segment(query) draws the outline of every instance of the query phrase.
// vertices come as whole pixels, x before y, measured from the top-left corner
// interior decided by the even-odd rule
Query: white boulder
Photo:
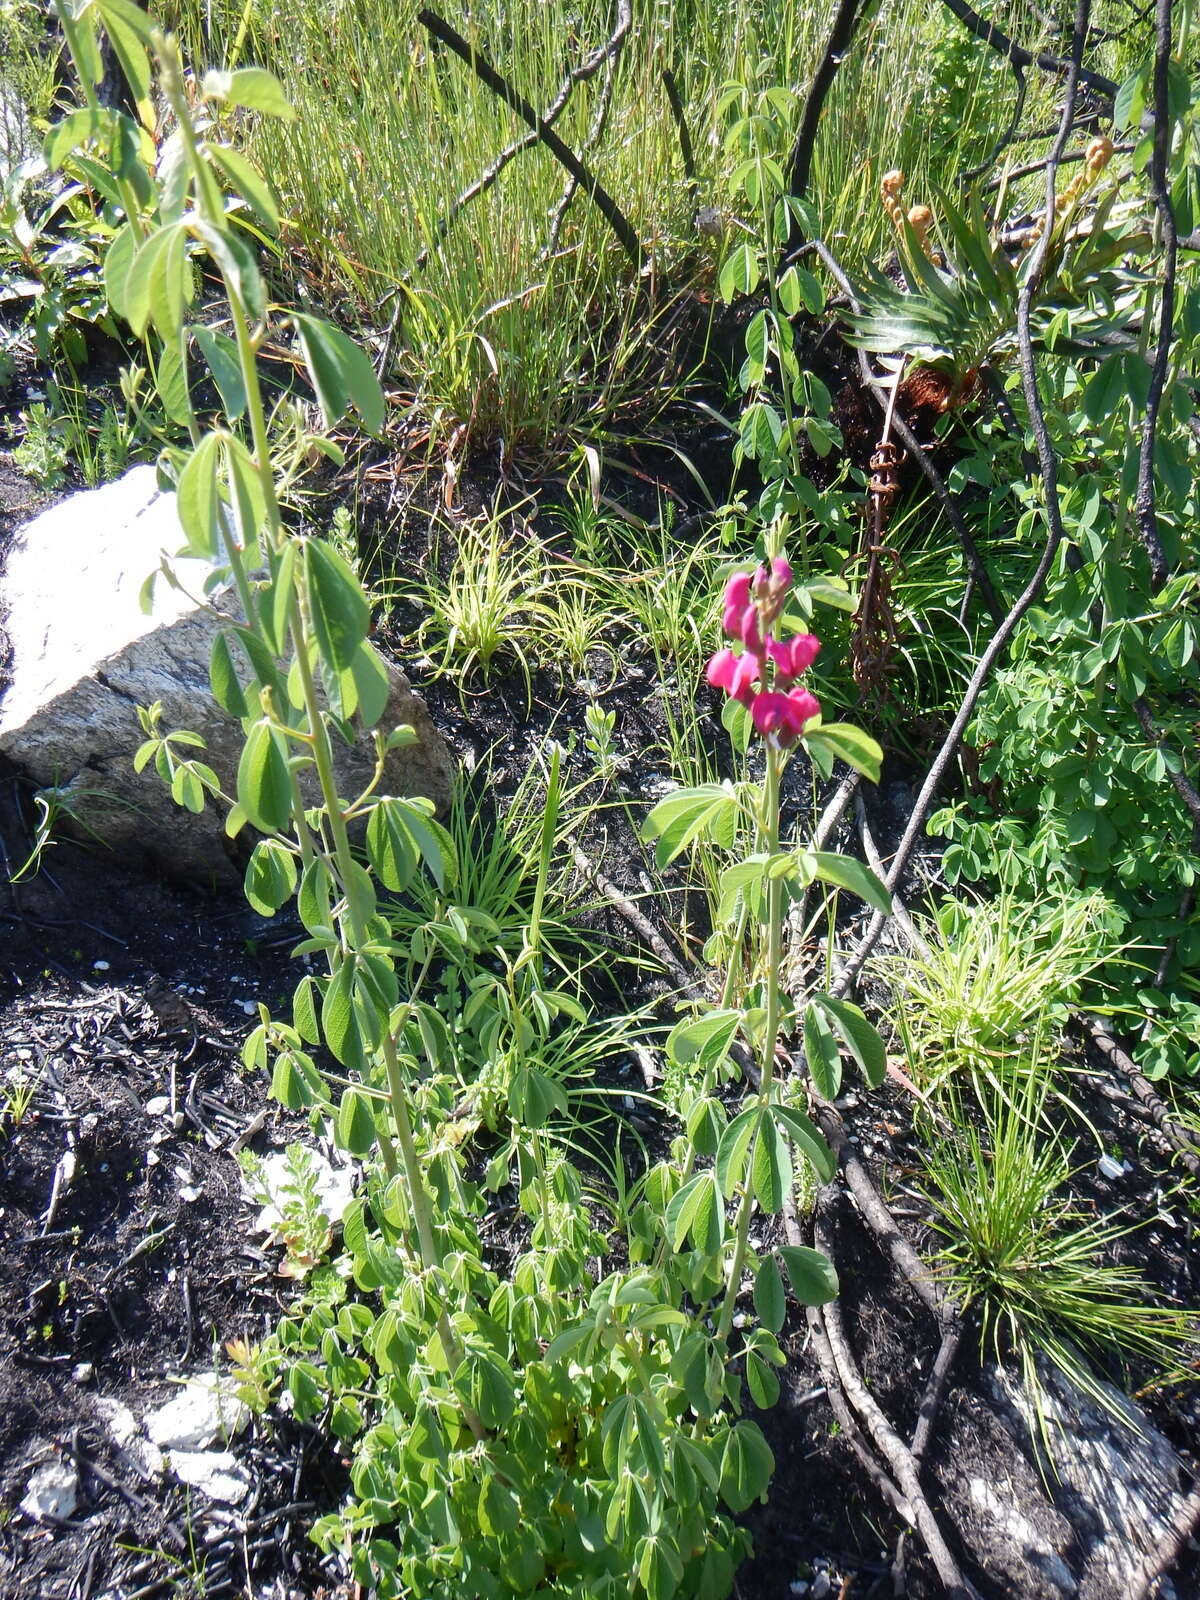
[[[59,786],[77,824],[129,858],[149,857],[176,875],[213,883],[233,877],[240,858],[212,804],[198,818],[176,806],[152,767],[135,775],[131,761],[143,737],[136,707],[161,701],[164,730],[187,728],[203,737],[207,749],[197,752],[231,793],[242,743],[241,726],[218,707],[209,688],[208,663],[219,612],[236,618],[236,598],[229,589],[202,601],[206,564],[185,558],[173,562],[181,588],[157,581],[150,614],[143,613],[139,600],[146,577],[184,544],[172,495],[158,490],[154,467],[139,465],[106,487],[69,496],[16,532],[0,582],[0,632],[7,634],[7,672],[0,679],[0,753],[40,786]],[[427,795],[441,808],[448,802],[453,766],[448,749],[402,671],[391,667],[392,694],[380,726],[413,725],[418,742],[390,753],[381,793]],[[337,778],[344,795],[361,790],[374,770],[374,741],[362,737],[354,747],[337,746]]]

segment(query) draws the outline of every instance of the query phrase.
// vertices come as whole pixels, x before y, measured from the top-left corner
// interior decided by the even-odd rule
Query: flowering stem
[[[764,979],[766,990],[766,1018],[763,1037],[757,1105],[761,1110],[768,1105],[773,1081],[775,1056],[781,1013],[780,978],[782,950],[783,879],[770,875],[767,880],[766,920],[768,943],[767,963]],[[731,1330],[748,1249],[753,1200],[748,1159],[746,1173],[739,1187],[733,1254],[716,1336],[724,1344]],[[769,860],[778,850],[780,783],[785,756],[775,740],[766,740],[766,767],[761,824],[763,847]]]

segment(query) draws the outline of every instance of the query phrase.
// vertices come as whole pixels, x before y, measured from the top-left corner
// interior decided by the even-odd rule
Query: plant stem
[[[766,1019],[763,1038],[757,1105],[761,1113],[768,1105],[773,1082],[775,1055],[781,1014],[780,975],[782,955],[783,879],[771,875],[767,881],[767,920],[768,950],[766,974]],[[748,1249],[753,1200],[749,1171],[753,1156],[753,1147],[747,1153],[747,1174],[739,1185],[739,1202],[734,1247],[725,1296],[716,1332],[717,1341],[724,1343],[729,1337]],[[780,779],[784,760],[783,753],[773,740],[766,740],[766,769],[761,827],[764,848],[769,861],[778,851]]]

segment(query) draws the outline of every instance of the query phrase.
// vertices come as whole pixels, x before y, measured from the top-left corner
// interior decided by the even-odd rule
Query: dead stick
[[[834,1301],[821,1308],[821,1315],[839,1379],[849,1402],[858,1414],[877,1449],[890,1468],[897,1484],[912,1507],[915,1525],[920,1533],[940,1578],[952,1600],[980,1600],[977,1589],[964,1577],[946,1542],[919,1481],[919,1474],[912,1453],[896,1432],[860,1377],[854,1357],[845,1334],[838,1303]],[[816,1247],[828,1255],[830,1242],[818,1216],[813,1229]]]
[[[947,1383],[963,1337],[964,1325],[961,1319],[956,1319],[944,1327],[940,1345],[920,1405],[917,1422],[912,1437],[910,1449],[915,1464],[920,1465],[930,1442],[945,1392]]]
[[[896,1485],[879,1464],[863,1437],[861,1430],[848,1405],[830,1349],[818,1308],[806,1305],[805,1312],[812,1343],[831,1408],[847,1442],[881,1495],[908,1526],[915,1526],[912,1508]],[[806,1242],[799,1226],[793,1201],[790,1196],[785,1201],[783,1216],[786,1237],[791,1245],[803,1246]]]
[[[583,872],[647,943],[667,971],[682,989],[697,997],[703,997],[703,986],[694,972],[689,973],[680,959],[649,920],[625,894],[605,876],[583,851],[576,841],[571,840],[572,854],[577,866]]]
[[[1035,66],[1044,71],[1063,76],[1070,74],[1073,67],[1076,78],[1110,100],[1116,95],[1118,84],[1102,74],[1081,67],[1076,60],[1064,60],[1042,51],[1031,52],[1018,44],[993,24],[980,16],[962,0],[942,0],[942,2],[968,30],[1015,66]]]
[[[1079,1013],[1077,1020],[1079,1027],[1108,1061],[1119,1070],[1128,1081],[1136,1098],[1192,1176],[1200,1176],[1200,1141],[1171,1118],[1169,1109],[1131,1058],[1097,1018]]]
[[[417,20],[434,38],[438,39],[469,65],[479,79],[510,107],[538,136],[565,169],[587,192],[625,249],[636,271],[640,273],[643,260],[643,250],[635,230],[614,199],[597,179],[514,86],[466,40],[442,18],[426,7],[417,12]]]
[[[867,1223],[888,1252],[897,1268],[921,1301],[943,1326],[957,1316],[957,1308],[945,1295],[929,1267],[903,1236],[889,1210],[849,1141],[842,1118],[828,1102],[817,1102],[814,1107],[817,1120],[839,1163],[847,1185]]]

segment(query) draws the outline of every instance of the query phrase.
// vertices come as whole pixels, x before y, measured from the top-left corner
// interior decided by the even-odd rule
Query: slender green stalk
[[[756,1103],[761,1109],[770,1102],[781,1011],[780,998],[780,974],[782,955],[783,880],[775,875],[768,879],[766,910],[768,945],[766,983],[766,1015],[760,1064],[760,1083]],[[727,1341],[731,1329],[747,1253],[753,1202],[750,1178],[748,1173],[740,1185],[734,1247],[725,1296],[716,1332],[717,1341]],[[778,850],[780,782],[783,756],[773,740],[766,741],[766,765],[761,826],[765,852],[770,858]]]

